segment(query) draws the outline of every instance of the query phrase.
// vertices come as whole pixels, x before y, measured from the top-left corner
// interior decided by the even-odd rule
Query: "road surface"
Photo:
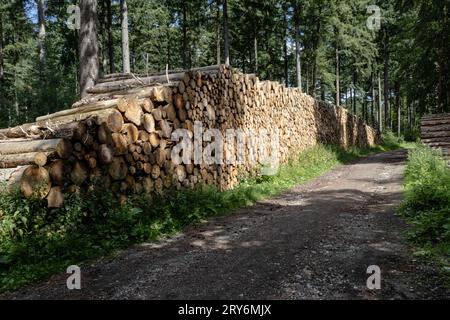
[[[449,292],[445,290],[435,268],[416,260],[405,238],[406,225],[394,212],[402,198],[402,181],[407,152],[402,150],[364,158],[353,164],[342,166],[317,179],[274,198],[222,218],[213,219],[202,225],[189,228],[179,235],[156,243],[143,244],[124,251],[116,257],[102,259],[82,268],[82,291],[69,291],[66,286],[67,275],[62,273],[39,285],[31,286],[2,298],[25,299],[423,299],[450,298]],[[373,264],[381,268],[381,290],[368,290],[367,285],[367,268]]]

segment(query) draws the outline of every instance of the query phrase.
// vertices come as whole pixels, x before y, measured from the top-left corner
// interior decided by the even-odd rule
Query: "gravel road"
[[[67,291],[65,273],[54,276],[47,282],[25,288],[1,298],[6,299],[435,299],[450,298],[450,293],[444,288],[435,268],[415,259],[405,237],[406,225],[394,212],[402,197],[402,180],[407,151],[401,150],[364,158],[350,165],[342,166],[317,179],[274,198],[236,212],[226,217],[213,219],[199,226],[189,228],[177,236],[154,243],[143,244],[124,251],[114,258],[104,258],[82,268],[82,291]],[[371,264],[381,267],[381,290],[369,290],[366,284],[368,276],[367,269]]]

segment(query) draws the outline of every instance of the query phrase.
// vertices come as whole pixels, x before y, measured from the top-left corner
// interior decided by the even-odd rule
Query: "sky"
[[[25,11],[27,15],[27,16],[32,22],[37,24],[37,19],[38,21],[37,14],[37,6],[35,1],[30,1],[26,6]]]

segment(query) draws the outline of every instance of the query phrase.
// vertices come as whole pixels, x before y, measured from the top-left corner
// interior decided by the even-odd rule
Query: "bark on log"
[[[142,87],[155,85],[166,84],[167,81],[172,82],[183,81],[185,74],[184,70],[183,72],[173,73],[166,75],[166,74],[140,78],[136,79],[129,79],[121,80],[113,82],[109,82],[99,83],[93,87],[88,89],[87,92],[91,94],[101,94],[106,92],[124,90],[130,89],[138,87]],[[213,66],[196,71],[202,71],[203,74],[216,74],[219,70],[218,66]]]
[[[24,172],[28,167],[26,166],[22,166],[20,167],[11,168],[5,169],[0,169],[0,182],[4,183],[8,186],[14,186],[20,183],[20,181]]]
[[[100,111],[113,108],[117,106],[118,99],[111,99],[111,100],[95,102],[91,104],[86,105],[82,107],[65,110],[48,115],[36,118],[36,122],[43,122],[57,118],[78,114],[83,114],[83,113]]]
[[[0,155],[17,154],[29,153],[36,152],[52,152],[56,150],[58,145],[61,141],[60,139],[54,139],[50,140],[26,141],[15,142],[11,142],[7,140],[4,142],[0,142]]]
[[[36,152],[21,154],[1,155],[0,158],[0,168],[13,168],[21,166],[31,165],[35,164],[35,160],[36,156],[40,153]],[[56,156],[54,152],[49,152],[45,154],[48,158],[52,158]]]

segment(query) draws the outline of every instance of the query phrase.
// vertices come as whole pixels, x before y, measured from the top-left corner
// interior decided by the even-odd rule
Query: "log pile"
[[[98,183],[108,188],[124,199],[130,194],[143,192],[150,193],[172,188],[192,188],[201,184],[214,185],[223,190],[232,188],[238,184],[240,179],[256,173],[264,159],[255,148],[250,134],[264,129],[270,133],[277,133],[277,144],[280,163],[284,163],[304,150],[319,143],[366,146],[376,144],[377,133],[358,119],[348,114],[346,110],[318,102],[298,89],[287,88],[279,83],[267,81],[262,82],[254,75],[243,74],[224,65],[200,68],[184,72],[168,72],[145,77],[119,74],[107,76],[91,89],[86,98],[74,104],[72,109],[37,118],[35,123],[0,130],[0,179],[11,185],[18,185],[24,196],[47,199],[49,207],[61,207],[64,202],[64,194],[95,188]],[[244,159],[243,163],[210,163],[203,161],[178,164],[172,162],[172,152],[177,142],[172,140],[172,133],[179,128],[194,132],[195,124],[201,124],[203,130],[214,129],[224,136],[231,129],[237,129],[247,133],[245,137]],[[209,139],[202,133],[193,144],[207,149],[214,138]],[[238,154],[237,145],[227,143],[222,151],[226,155]],[[274,146],[265,149],[265,153],[274,153]]]
[[[424,144],[436,149],[440,149],[445,157],[450,161],[450,114],[436,114],[422,117],[421,135],[422,141]]]

